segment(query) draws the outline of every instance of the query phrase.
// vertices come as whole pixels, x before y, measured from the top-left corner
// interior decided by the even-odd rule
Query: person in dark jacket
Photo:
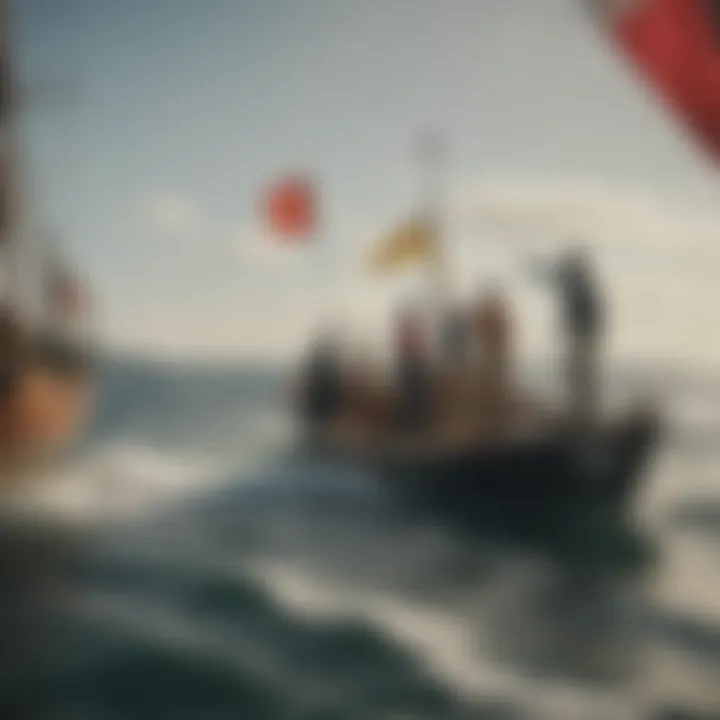
[[[590,259],[583,249],[573,249],[563,256],[550,271],[560,291],[563,307],[564,330],[569,344],[568,353],[568,372],[570,409],[573,416],[580,423],[591,422],[597,409],[598,396],[598,361],[601,341],[605,326],[605,314],[602,295],[591,267]]]
[[[591,269],[589,259],[583,251],[572,251],[562,258],[557,268],[557,275],[564,298],[566,332],[569,336],[586,338],[599,336],[603,329],[604,321],[601,297],[594,274]]]
[[[443,315],[441,330],[441,340],[443,355],[446,361],[455,366],[462,364],[465,360],[468,349],[468,320],[465,314],[461,308],[451,308]]]
[[[302,401],[302,409],[303,415],[310,424],[319,430],[338,417],[343,405],[342,374],[338,347],[332,334],[326,333],[319,340],[312,349],[308,358],[303,376]]]
[[[417,313],[411,310],[402,314],[397,322],[396,333],[400,423],[403,429],[413,431],[425,428],[430,420],[431,382],[425,335],[421,319]]]
[[[468,314],[462,306],[451,306],[446,309],[441,318],[440,333],[440,372],[437,379],[438,420],[445,428],[452,427],[463,420],[466,412],[471,341],[470,324]]]
[[[563,258],[558,267],[558,277],[564,300],[566,333],[570,344],[568,362],[571,410],[572,414],[582,425],[592,422],[598,406],[599,356],[605,318],[600,291],[590,265],[589,258],[581,251],[573,251]]]
[[[475,354],[470,388],[473,419],[489,432],[502,430],[509,415],[511,388],[512,342],[513,332],[511,310],[500,287],[486,287],[476,301],[472,311]]]

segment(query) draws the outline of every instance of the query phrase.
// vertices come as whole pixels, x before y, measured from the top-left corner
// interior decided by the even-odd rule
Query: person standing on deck
[[[591,269],[589,260],[582,251],[576,250],[569,253],[561,262],[558,269],[558,276],[564,298],[566,333],[570,344],[568,363],[571,409],[572,414],[583,426],[593,421],[598,402],[598,361],[600,340],[604,322],[603,312],[599,290]]]
[[[442,356],[444,361],[455,368],[464,362],[467,351],[467,342],[468,338],[467,327],[467,319],[460,308],[450,308],[443,317],[441,328],[441,336]]]
[[[415,431],[426,428],[429,423],[431,415],[431,381],[426,339],[421,317],[417,312],[410,310],[403,313],[399,318],[396,329],[397,360],[398,364],[399,420],[401,427],[406,430]]]
[[[338,417],[343,408],[343,384],[341,362],[337,340],[333,333],[327,331],[319,339],[311,350],[301,382],[301,413],[314,430],[321,430]]]
[[[549,272],[559,287],[562,298],[564,329],[568,344],[567,370],[570,413],[575,423],[582,427],[592,423],[597,409],[598,399],[598,364],[599,348],[605,321],[602,298],[586,253],[581,249],[572,249]]]
[[[476,342],[476,358],[472,397],[475,418],[479,417],[484,427],[491,431],[497,430],[505,421],[509,405],[510,385],[510,365],[511,327],[508,307],[504,297],[498,290],[491,290],[484,293],[477,304],[474,313],[474,323]]]
[[[462,421],[464,404],[467,393],[469,350],[469,319],[461,307],[450,307],[444,314],[440,328],[440,355],[441,377],[440,398],[442,406],[443,422],[449,422],[449,427],[455,427],[457,423]]]

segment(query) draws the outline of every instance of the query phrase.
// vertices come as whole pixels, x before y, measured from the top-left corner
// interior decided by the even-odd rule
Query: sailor
[[[311,425],[319,429],[336,419],[342,408],[343,399],[340,354],[335,335],[329,331],[322,334],[310,353],[303,379],[304,383],[302,390],[302,412]]]
[[[467,319],[460,308],[450,308],[444,315],[441,328],[441,339],[443,355],[444,359],[454,366],[462,363],[467,350]]]
[[[474,311],[474,323],[476,346],[476,373],[473,396],[475,412],[479,414],[486,428],[493,429],[499,428],[505,419],[510,389],[509,377],[510,371],[510,324],[509,311],[504,297],[498,289],[489,289],[480,298]]]
[[[558,272],[564,298],[566,332],[570,344],[568,361],[571,407],[573,414],[581,423],[590,422],[597,406],[597,394],[599,341],[601,337],[604,322],[600,294],[591,270],[589,260],[582,250],[573,250],[560,262]]]
[[[601,294],[595,280],[586,251],[580,248],[575,248],[566,253],[551,271],[559,287],[562,299],[564,328],[568,344],[568,384],[570,411],[575,423],[583,427],[592,420],[597,407],[598,359],[600,342],[605,323]]]
[[[383,420],[383,398],[380,386],[380,373],[375,360],[368,351],[360,347],[354,347],[349,355],[346,368],[344,374],[343,391],[343,407],[344,413],[351,421],[354,428],[371,431],[376,430]]]
[[[464,421],[469,369],[469,324],[467,315],[462,307],[449,307],[442,317],[440,328],[440,345],[441,355],[440,360],[439,397],[443,428],[451,430]]]
[[[430,372],[425,335],[421,319],[418,313],[412,309],[404,312],[398,320],[396,331],[396,344],[397,348],[400,424],[404,429],[414,431],[426,427],[430,418]]]

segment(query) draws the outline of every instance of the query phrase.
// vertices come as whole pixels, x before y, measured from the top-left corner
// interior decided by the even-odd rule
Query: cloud
[[[509,282],[509,293],[516,307],[523,352],[531,353],[556,346],[555,297],[549,288],[530,282],[521,265],[528,251],[548,256],[568,238],[580,237],[596,248],[600,272],[608,288],[612,323],[610,352],[622,354],[720,360],[720,340],[715,348],[709,328],[715,326],[714,309],[720,306],[720,214],[704,197],[680,197],[657,190],[596,184],[571,178],[552,180],[513,179],[464,187],[450,199],[447,245],[452,262],[453,288],[466,295],[480,288],[485,276]],[[163,352],[184,350],[207,354],[274,355],[295,351],[321,322],[345,319],[375,336],[386,324],[398,298],[423,291],[422,276],[411,271],[397,278],[380,279],[367,276],[360,260],[362,251],[375,235],[350,228],[338,233],[337,257],[331,260],[314,244],[279,244],[250,224],[224,236],[223,255],[251,273],[279,274],[281,282],[269,284],[239,282],[209,297],[189,294],[187,308],[171,305],[139,324],[122,328],[125,341],[163,347]]]
[[[464,190],[453,202],[453,215],[464,222],[473,221],[509,231],[520,231],[544,240],[549,236],[569,237],[577,234],[602,247],[611,246],[615,240],[622,244],[631,236],[638,242],[674,247],[680,242],[699,241],[701,245],[717,232],[720,216],[718,209],[705,203],[672,197],[667,191],[628,187],[616,187],[580,180],[536,180],[492,182]]]
[[[470,234],[470,244],[479,249],[535,250],[549,252],[573,242],[579,242],[595,251],[599,260],[638,273],[669,271],[677,278],[689,278],[715,285],[720,278],[720,213],[716,201],[701,194],[686,194],[655,188],[604,185],[581,180],[525,180],[488,183],[465,189],[453,199],[451,213],[458,236]]]
[[[256,226],[249,224],[236,231],[229,233],[229,239],[221,245],[228,257],[234,259],[242,269],[253,271],[278,271],[296,268],[307,254],[310,244],[302,241],[296,242],[283,242],[271,236]]]
[[[720,211],[705,195],[688,195],[659,188],[614,186],[573,179],[546,180],[511,180],[468,187],[453,199],[450,215],[459,238],[471,228],[470,237],[458,243],[457,254],[462,260],[461,267],[468,273],[492,262],[493,252],[502,248],[516,265],[529,254],[550,256],[569,241],[579,240],[593,249],[602,278],[608,288],[612,322],[610,344],[611,354],[690,359],[695,363],[720,361],[720,344],[708,330],[716,324],[715,308],[720,307]],[[526,281],[513,288],[523,319],[539,315],[535,305],[537,294]],[[537,346],[552,335],[536,321],[530,331]]]
[[[197,230],[200,216],[198,207],[190,197],[176,192],[162,191],[153,193],[144,203],[143,216],[147,228],[153,235],[177,238],[186,236]]]

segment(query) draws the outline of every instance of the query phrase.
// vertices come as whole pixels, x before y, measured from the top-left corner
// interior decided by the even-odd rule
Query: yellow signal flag
[[[379,273],[389,272],[414,263],[420,263],[428,261],[434,257],[438,249],[437,234],[432,226],[427,222],[421,219],[414,218],[403,223],[381,238],[371,253],[369,259],[369,268],[372,272]]]

